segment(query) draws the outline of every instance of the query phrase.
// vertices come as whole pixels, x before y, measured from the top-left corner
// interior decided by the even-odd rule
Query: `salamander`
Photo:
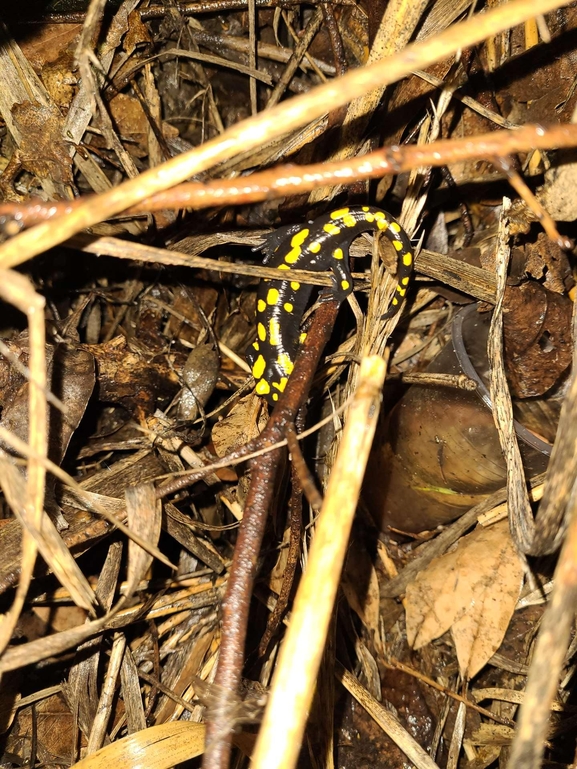
[[[296,268],[318,271],[332,270],[333,276],[332,298],[342,301],[352,292],[353,286],[349,263],[349,248],[353,240],[364,231],[383,232],[398,252],[397,287],[389,311],[381,317],[390,318],[400,310],[413,267],[414,257],[410,240],[402,228],[388,213],[373,207],[342,207],[303,225],[293,225],[278,229],[269,236],[261,248],[265,255],[265,264],[286,271]],[[300,333],[300,323],[314,287],[294,280],[288,278],[280,280],[261,280],[257,296],[257,339],[249,349],[247,355],[256,384],[255,391],[271,404],[275,403],[285,388],[293,369],[297,348],[307,334]]]

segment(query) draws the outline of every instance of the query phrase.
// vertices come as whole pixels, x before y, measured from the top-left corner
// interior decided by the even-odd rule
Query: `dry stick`
[[[574,479],[577,474],[577,304],[573,304],[572,337],[574,341],[571,382],[563,403],[554,444],[547,472],[546,484],[535,522],[535,538],[532,553],[545,554],[555,552],[560,545],[564,532],[563,524],[566,505],[570,495]]]
[[[531,552],[531,545],[534,538],[534,521],[527,489],[521,454],[514,426],[513,406],[505,372],[505,365],[503,331],[503,309],[510,253],[509,240],[509,213],[511,202],[509,198],[504,197],[499,225],[495,263],[497,282],[497,302],[492,316],[487,348],[487,356],[491,366],[490,383],[490,393],[493,406],[492,412],[507,470],[507,499],[511,532],[515,546],[522,553]]]
[[[266,107],[267,110],[271,109],[279,102],[293,77],[313,40],[320,28],[322,23],[323,15],[321,8],[317,8],[317,10],[308,22],[298,39],[289,61],[286,65],[281,76],[270,95]]]
[[[188,612],[216,605],[222,592],[214,587],[201,593],[182,598],[167,597],[160,606],[147,609],[147,605],[140,605],[115,613],[114,607],[105,617],[20,645],[14,645],[8,648],[0,659],[0,674],[28,666],[40,661],[60,655],[64,652],[76,647],[87,639],[107,630],[117,630],[140,621],[152,621],[184,611]],[[219,579],[216,584],[218,588],[223,579]]]
[[[28,441],[31,454],[27,461],[26,504],[33,528],[40,530],[44,506],[45,466],[48,445],[47,424],[47,402],[44,394],[47,388],[47,376],[45,351],[44,298],[35,292],[28,278],[15,272],[0,271],[0,298],[16,307],[27,316],[30,345],[28,406],[29,418]],[[23,526],[22,533],[21,576],[11,609],[2,618],[0,629],[0,654],[5,650],[21,612],[32,577],[37,553],[37,545],[29,531]]]
[[[535,149],[558,149],[577,145],[577,124],[567,124],[547,127],[531,124],[515,130],[502,130],[463,139],[440,140],[426,145],[396,145],[380,149],[352,159],[301,166],[286,165],[252,174],[246,177],[179,184],[170,190],[157,193],[125,211],[122,216],[141,215],[160,210],[192,208],[199,209],[215,206],[252,203],[271,198],[306,192],[323,185],[346,184],[412,170],[420,166],[443,166],[478,158],[493,159]],[[13,219],[21,226],[28,227],[64,214],[69,215],[86,201],[85,197],[72,201],[47,203],[39,199],[32,199],[25,203],[0,202],[0,226]]]
[[[195,15],[199,13],[222,13],[229,10],[245,10],[247,7],[247,0],[205,0],[200,2],[178,3],[175,9],[181,14],[185,16]],[[159,18],[164,18],[172,9],[168,10],[166,6],[162,5],[154,5],[140,11],[140,18],[143,20],[149,20]],[[301,4],[301,0],[254,0],[255,6],[259,7],[274,8],[278,7],[282,8]],[[354,5],[356,0],[338,0],[337,4],[342,5]]]
[[[549,714],[556,692],[575,617],[575,607],[577,599],[577,484],[574,484],[567,510],[570,523],[554,576],[555,586],[540,628],[525,692],[524,702],[521,707],[518,726],[514,737],[508,769],[537,769],[541,766],[549,720]]]
[[[328,485],[322,510],[309,553],[307,570],[301,580],[295,600],[290,624],[283,643],[272,683],[272,688],[253,756],[252,769],[291,769],[296,763],[314,690],[314,685],[324,648],[356,506],[368,456],[377,422],[386,365],[380,356],[370,356],[361,363],[359,385],[349,410],[338,456]]]
[[[271,639],[278,629],[289,603],[299,558],[302,528],[302,498],[304,494],[313,510],[318,513],[322,506],[322,499],[312,475],[307,466],[300,448],[296,428],[301,432],[304,431],[305,415],[304,408],[299,411],[296,425],[287,425],[285,430],[291,465],[291,495],[288,503],[290,536],[286,561],[281,588],[273,610],[268,619],[266,628],[258,647],[258,657],[264,657]]]
[[[479,713],[496,722],[507,726],[514,727],[515,723],[511,720],[500,716],[487,709],[480,706],[475,702],[462,695],[459,694],[438,683],[419,671],[397,660],[388,661],[383,663],[386,668],[393,670],[399,670],[415,678],[429,686],[463,704],[468,708],[472,709]]]
[[[289,602],[299,559],[302,528],[302,504],[303,490],[301,484],[302,480],[294,463],[295,449],[290,447],[290,427],[287,431],[287,439],[292,458],[291,467],[291,495],[288,503],[290,536],[287,556],[281,588],[273,610],[269,616],[265,630],[259,644],[258,651],[259,658],[265,656],[270,641],[277,631],[281,623]],[[299,445],[295,435],[294,442]]]
[[[401,50],[408,44],[416,27],[428,4],[428,0],[389,0],[381,17],[372,42],[368,58],[367,66],[385,59]],[[358,154],[363,136],[366,132],[371,118],[382,99],[386,84],[382,83],[379,88],[374,89],[351,101],[342,120],[332,117],[340,123],[337,149],[331,155],[333,159],[344,159]],[[342,188],[338,186],[333,189],[322,187],[309,194],[308,205],[313,206],[334,198]]]
[[[257,27],[256,20],[256,5],[255,0],[248,0],[248,9],[249,47],[248,55],[249,61],[249,66],[255,73],[257,70],[257,62],[256,49],[257,45],[256,32]],[[258,112],[257,83],[255,76],[251,76],[249,82],[251,112],[252,116]]]
[[[239,274],[261,278],[278,279],[278,269],[241,262],[226,262],[176,251],[163,249],[109,237],[101,237],[94,241],[77,236],[65,245],[73,245],[88,253],[141,261],[147,263],[210,270],[219,273]],[[493,273],[478,267],[474,267],[447,255],[440,254],[422,249],[416,260],[416,271],[448,285],[481,301],[495,304],[495,279]],[[292,279],[307,284],[331,287],[333,279],[329,271],[323,273],[296,269],[291,270]],[[368,289],[371,284],[363,273],[352,273],[356,290]],[[247,233],[244,237],[245,245],[254,244],[258,246],[259,239]],[[350,249],[353,256],[364,256],[363,249],[357,251],[354,243]],[[238,238],[229,232],[230,243],[238,242]]]
[[[296,472],[299,482],[299,486],[306,497],[308,502],[315,513],[319,512],[322,506],[323,501],[314,479],[308,467],[301,451],[296,431],[293,425],[287,425],[285,432],[288,447],[291,457],[291,462]],[[304,425],[302,425],[300,431],[302,432]]]
[[[215,769],[228,766],[232,735],[228,716],[231,704],[240,682],[250,603],[259,552],[268,511],[273,497],[279,454],[278,449],[250,462],[252,478],[245,505],[244,516],[240,526],[226,593],[222,608],[223,616],[222,638],[215,684],[215,700],[209,711],[205,753],[203,759],[203,769]],[[311,327],[300,351],[287,387],[259,439],[261,446],[272,446],[283,437],[286,424],[293,423],[299,408],[305,398],[325,345],[330,337],[339,307],[338,302],[331,300],[320,305],[313,317]]]
[[[535,217],[541,224],[548,237],[562,249],[572,249],[573,245],[570,239],[560,234],[556,224],[552,217],[529,188],[525,181],[513,166],[510,158],[506,157],[494,159],[495,165],[506,173],[509,183],[515,190]]]
[[[324,22],[329,38],[332,51],[332,56],[335,66],[334,68],[337,75],[343,75],[347,71],[348,66],[343,43],[339,28],[335,16],[333,6],[326,3],[322,3],[321,7],[323,14]]]
[[[392,713],[387,710],[381,703],[374,699],[364,687],[360,685],[356,678],[338,663],[334,672],[337,678],[347,690],[367,712],[390,738],[407,756],[410,762],[420,769],[438,769],[438,765],[407,731]]]
[[[223,13],[227,11],[242,10],[247,10],[247,0],[200,0],[196,2],[174,3],[169,6],[156,4],[137,11],[141,21],[147,21],[164,18],[175,13],[187,17],[205,13]],[[82,24],[85,20],[87,14],[83,12],[71,12],[67,13],[48,13],[29,23],[45,22],[55,24]],[[292,6],[301,5],[302,0],[255,0],[255,6],[261,8],[288,8]],[[336,0],[335,5],[351,6],[356,5],[356,0]]]
[[[352,71],[343,76],[227,129],[221,136],[164,163],[84,203],[67,217],[59,220],[57,226],[46,222],[18,235],[0,247],[0,267],[12,267],[60,243],[81,231],[115,215],[148,197],[234,156],[240,148],[245,152],[301,127],[309,122],[371,90],[395,82],[416,69],[421,69],[449,56],[464,47],[470,46],[535,16],[569,4],[569,0],[513,0],[508,3],[449,28],[437,36],[412,44],[399,53],[369,66]]]

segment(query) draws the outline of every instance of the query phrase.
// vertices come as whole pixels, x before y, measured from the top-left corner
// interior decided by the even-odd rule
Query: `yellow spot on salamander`
[[[301,284],[299,282],[293,281],[290,284],[292,290],[296,291],[301,288],[300,287]]]
[[[260,349],[259,343],[255,341],[256,342],[252,343],[252,347],[257,351],[261,350]]]
[[[308,333],[304,332],[300,334],[299,339],[299,344],[302,344],[305,340],[307,336],[307,334]]]
[[[280,353],[277,359],[277,363],[279,367],[288,377],[292,372],[294,368],[294,365],[288,354],[284,353]]]
[[[279,270],[288,270],[291,268],[286,264],[280,264],[278,267]]]
[[[285,302],[283,306],[284,310],[288,313],[292,313],[294,308],[292,303],[288,302]]]
[[[401,283],[405,286],[407,286],[408,285],[410,281],[410,277],[408,276],[402,278]]]
[[[340,248],[336,248],[333,253],[333,257],[338,260],[342,260],[344,256],[343,250]]]
[[[274,393],[272,394],[272,398],[274,401],[278,401],[279,397],[280,396],[276,393]]]
[[[396,296],[392,299],[392,304],[396,306],[397,304],[398,306],[399,302],[398,297],[397,299]]]
[[[255,387],[255,390],[258,395],[265,395],[269,394],[271,389],[269,383],[262,379],[258,381]]]
[[[397,290],[398,294],[402,297],[404,297],[406,293],[406,289],[399,286],[397,286]]]
[[[262,376],[264,372],[266,367],[266,363],[264,357],[261,355],[259,355],[254,364],[252,369],[252,373],[255,379],[259,380]]]
[[[346,280],[342,280],[341,282],[341,286],[342,290],[347,290],[350,288],[350,284],[349,281]]]
[[[375,220],[375,214],[368,212],[367,214],[366,212],[365,218],[366,222],[371,223],[373,223]]]
[[[266,339],[266,330],[264,324],[258,322],[257,327],[257,332],[259,340],[264,342]]]
[[[330,222],[323,226],[323,230],[329,234],[330,235],[338,235],[341,231],[339,227],[338,227],[334,224]]]
[[[321,251],[321,243],[318,241],[313,241],[309,246],[309,250],[310,252],[315,254]]]
[[[393,240],[392,242],[394,247],[397,251],[401,251],[403,248],[403,243],[399,240]]]
[[[398,234],[401,230],[401,229],[400,225],[396,222],[391,222],[390,227],[392,231]]]
[[[288,379],[287,377],[282,377],[278,383],[274,382],[272,384],[273,387],[277,389],[281,392],[284,392]]]
[[[292,237],[291,242],[291,247],[300,247],[303,243],[309,234],[309,228],[304,228],[298,232]]]
[[[389,223],[385,218],[377,217],[375,214],[375,217],[379,230],[385,230],[389,227]]]
[[[413,259],[412,254],[408,252],[407,252],[403,254],[403,264],[408,267],[412,265]]]
[[[278,301],[279,297],[279,293],[278,289],[274,288],[270,288],[267,294],[267,298],[266,300],[268,305],[276,305]]]
[[[272,318],[269,322],[269,343],[274,347],[278,346],[280,342],[280,325],[277,319]]]
[[[363,206],[362,209],[363,213],[364,211],[365,213],[370,211],[370,208],[367,206]]]
[[[259,313],[263,313],[266,308],[266,302],[262,299],[258,299],[257,306],[257,310]]]
[[[356,221],[355,217],[349,214],[348,214],[343,217],[343,223],[344,223],[346,227],[355,227],[357,222]]]
[[[342,218],[348,214],[350,209],[347,207],[348,208],[344,208],[337,210],[333,211],[330,215],[331,219],[338,219]]]
[[[285,255],[284,259],[287,264],[292,264],[296,263],[302,254],[302,251],[300,247],[295,247]]]

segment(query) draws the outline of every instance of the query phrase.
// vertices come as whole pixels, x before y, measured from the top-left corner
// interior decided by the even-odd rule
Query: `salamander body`
[[[332,296],[342,302],[354,288],[349,263],[349,248],[353,240],[364,231],[382,232],[391,242],[398,253],[397,286],[390,309],[382,318],[392,317],[400,310],[412,272],[414,257],[410,240],[399,224],[388,213],[373,207],[342,207],[303,225],[293,225],[281,228],[268,237],[262,249],[266,256],[265,264],[286,272],[296,268],[318,271],[332,270],[333,276]],[[290,279],[290,274],[279,280],[263,280],[259,286],[257,298],[257,338],[247,354],[256,383],[255,391],[274,405],[284,388],[293,369],[298,345],[306,336],[300,333],[300,322],[308,304],[313,287]]]

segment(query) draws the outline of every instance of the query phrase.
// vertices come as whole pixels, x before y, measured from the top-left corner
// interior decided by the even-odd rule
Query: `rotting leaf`
[[[46,345],[46,360],[51,390],[64,406],[63,410],[54,406],[49,411],[49,458],[59,465],[65,455],[71,439],[83,416],[95,384],[94,360],[92,355],[87,351],[74,346],[61,344],[57,346]],[[29,420],[28,410],[29,396],[29,383],[20,373],[15,371],[8,361],[0,355],[0,371],[2,372],[0,388],[0,402],[3,407],[0,425],[23,440],[27,439]],[[25,334],[10,342],[9,349],[23,365],[28,366],[29,346],[28,338]],[[10,446],[2,446],[11,454]]]
[[[124,139],[128,140],[131,154],[136,157],[142,158],[146,156],[148,151],[147,138],[148,122],[140,104],[136,98],[121,92],[111,100],[109,107],[117,129]]]
[[[36,102],[26,101],[15,105],[12,109],[12,116],[22,136],[22,140],[18,152],[19,156],[18,160],[25,169],[36,175],[41,179],[48,179],[65,184],[73,184],[72,163],[69,144],[62,138],[63,133],[64,121],[58,109],[54,104],[49,106]]]
[[[122,335],[105,343],[96,345],[87,345],[86,349],[92,353],[96,361],[98,373],[98,396],[101,401],[108,401],[121,404],[132,413],[141,414],[153,413],[160,403],[170,399],[174,394],[176,375],[168,366],[163,356],[156,356],[151,359],[142,352],[136,344],[130,344]]]
[[[462,539],[455,550],[433,561],[407,588],[406,608],[407,612],[407,635],[410,645],[417,649],[424,646],[450,629],[455,643],[461,674],[464,678],[471,678],[482,668],[500,646],[517,602],[522,584],[523,566],[511,540],[507,520],[485,529],[480,528]]]
[[[574,192],[577,175],[577,163],[570,161],[571,153],[560,153],[556,165],[546,171],[544,175],[545,183],[539,191],[539,197],[542,204],[556,221],[574,221],[577,217],[577,210]]]
[[[571,265],[566,252],[543,232],[537,234],[537,238],[526,243],[522,252],[522,265],[523,272],[520,277],[523,278],[525,274],[534,277],[544,289],[562,295],[573,285]]]
[[[570,366],[573,346],[570,329],[571,325],[572,301],[568,298],[547,290],[538,283],[531,281],[516,287],[507,287],[505,296],[506,308],[504,315],[504,333],[507,362],[507,376],[514,395],[524,398],[542,395],[553,386]]]

